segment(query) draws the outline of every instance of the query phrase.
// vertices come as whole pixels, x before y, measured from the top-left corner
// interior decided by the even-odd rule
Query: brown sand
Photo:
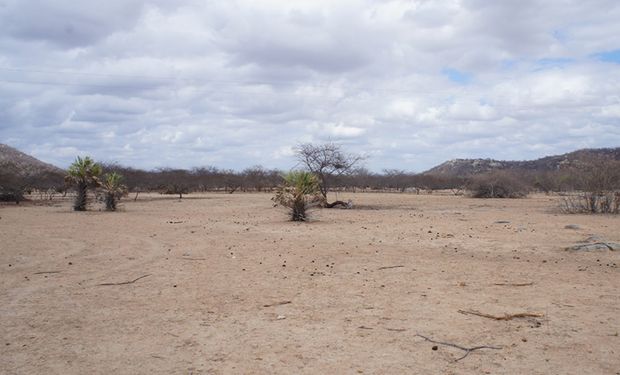
[[[562,250],[593,233],[620,243],[620,217],[555,214],[553,197],[540,196],[518,200],[479,200],[448,196],[393,194],[339,194],[340,199],[354,199],[354,210],[317,210],[313,223],[288,223],[283,209],[273,208],[268,194],[207,194],[178,199],[153,195],[124,203],[121,212],[72,212],[68,201],[47,205],[0,206],[0,374],[180,374],[219,373],[396,374],[620,374],[620,252],[572,253]],[[488,345],[502,349],[479,349],[457,362],[466,352],[450,346],[434,344],[415,334],[465,347]],[[494,315],[528,313],[545,315],[501,320],[460,313],[459,309]],[[579,224],[580,230],[564,229],[566,224]]]

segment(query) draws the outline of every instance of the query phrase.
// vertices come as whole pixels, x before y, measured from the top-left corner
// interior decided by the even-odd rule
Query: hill
[[[15,198],[21,196],[21,191],[25,188],[35,186],[42,189],[61,186],[63,185],[65,171],[57,167],[39,160],[33,157],[4,144],[0,144],[0,200],[19,200]]]
[[[526,161],[505,161],[490,159],[454,159],[443,163],[423,173],[423,174],[430,175],[450,177],[465,177],[497,170],[523,170],[540,172],[557,170],[571,166],[575,166],[593,158],[603,158],[607,159],[620,160],[620,147],[616,148],[584,149],[560,155],[549,156],[534,160]]]

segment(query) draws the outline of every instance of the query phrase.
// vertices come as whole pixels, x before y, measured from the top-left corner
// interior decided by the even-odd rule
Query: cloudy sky
[[[421,171],[452,158],[487,157],[502,159],[528,159],[590,147],[620,147],[620,2],[616,0],[502,0],[393,0],[205,0],[169,1],[114,0],[98,1],[38,0],[0,0],[0,141],[64,168],[79,154],[147,169],[160,166],[185,167],[208,165],[238,169],[256,165],[286,169],[294,166],[293,146],[306,142],[337,142],[347,150],[368,155],[367,167],[375,172],[387,168]]]

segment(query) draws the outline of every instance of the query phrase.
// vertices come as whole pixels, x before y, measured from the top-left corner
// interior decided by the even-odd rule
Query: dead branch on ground
[[[499,286],[512,286],[517,287],[526,286],[530,286],[534,284],[533,282],[528,282],[524,283],[494,283],[494,285]]]
[[[52,274],[61,273],[61,271],[42,271],[40,272],[35,272],[34,275],[45,274]]]
[[[501,347],[485,345],[468,348],[456,344],[445,342],[437,341],[429,338],[419,334],[414,335],[420,337],[428,341],[436,344],[453,347],[465,351],[464,355],[455,360],[455,363],[465,358],[472,352],[476,350],[485,349],[501,350],[503,348]]]
[[[147,277],[151,275],[149,274],[147,274],[130,281],[121,282],[117,283],[105,283],[99,284],[96,286],[110,286],[123,285],[132,284],[141,279]]]
[[[544,317],[544,314],[538,313],[527,313],[529,312],[510,314],[506,314],[498,316],[479,312],[472,310],[458,310],[459,313],[467,315],[474,315],[495,320],[502,321],[506,321],[511,320],[517,318],[540,318]]]
[[[378,270],[382,270],[396,268],[406,267],[403,265],[396,265],[394,266],[389,266],[379,267]]]
[[[262,306],[264,307],[270,307],[282,305],[289,304],[293,302],[289,300],[285,300],[287,301],[276,302],[271,304],[266,304]]]

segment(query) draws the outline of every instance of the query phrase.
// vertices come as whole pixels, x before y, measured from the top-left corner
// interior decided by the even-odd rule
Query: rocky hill
[[[18,183],[21,185],[28,185],[27,181],[48,181],[54,184],[62,184],[65,173],[65,171],[57,167],[39,160],[16,149],[0,143],[0,185],[6,185],[9,181],[12,183]]]
[[[560,155],[546,157],[529,161],[504,161],[489,159],[454,159],[441,164],[423,173],[425,174],[450,177],[455,176],[464,177],[496,170],[509,170],[548,171],[557,170],[571,166],[576,166],[591,158],[604,158],[620,160],[620,147],[616,148],[584,149]]]

